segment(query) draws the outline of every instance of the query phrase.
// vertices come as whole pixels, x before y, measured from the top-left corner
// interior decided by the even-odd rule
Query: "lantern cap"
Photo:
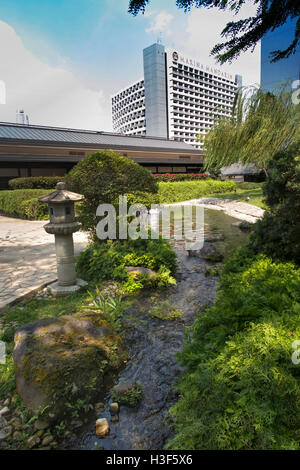
[[[80,201],[84,199],[84,196],[80,194],[75,193],[65,190],[65,183],[63,182],[58,182],[56,186],[56,190],[55,191],[45,195],[39,197],[39,202],[44,203],[63,203],[72,201],[75,202]]]

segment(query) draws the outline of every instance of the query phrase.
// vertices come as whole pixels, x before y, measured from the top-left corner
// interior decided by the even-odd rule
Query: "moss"
[[[182,312],[173,306],[167,301],[164,301],[154,306],[152,310],[150,312],[150,316],[153,317],[157,318],[161,320],[175,320],[182,317]]]

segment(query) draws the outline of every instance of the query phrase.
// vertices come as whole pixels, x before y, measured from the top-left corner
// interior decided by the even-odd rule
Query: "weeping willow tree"
[[[237,92],[234,102],[231,118],[219,118],[217,108],[214,112],[214,125],[207,135],[203,137],[205,154],[205,166],[208,171],[217,170],[235,163],[246,165],[253,164],[257,167],[266,170],[269,161],[277,151],[284,150],[300,138],[300,105],[294,104],[292,98],[292,92],[288,92],[283,88],[274,93],[265,93],[259,88],[250,87],[241,89]]]

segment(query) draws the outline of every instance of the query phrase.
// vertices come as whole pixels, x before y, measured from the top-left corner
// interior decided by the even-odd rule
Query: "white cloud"
[[[150,21],[150,27],[146,29],[147,34],[148,33],[161,33],[167,36],[171,35],[171,31],[169,27],[173,19],[173,15],[163,10],[159,13],[153,14],[154,13],[146,15],[153,20]]]
[[[102,90],[96,91],[88,87],[70,71],[61,67],[53,67],[36,58],[32,53],[27,50],[13,28],[0,20],[0,43],[7,46],[0,49],[0,79],[6,83],[6,105],[0,105],[0,121],[6,121],[15,122],[16,109],[23,108],[29,116],[31,124],[49,125],[100,130],[111,130],[110,107],[109,100],[105,99]]]
[[[221,33],[228,22],[255,15],[256,7],[251,3],[247,3],[236,17],[231,11],[220,11],[215,8],[211,9],[202,8],[198,9],[194,9],[186,17],[186,24],[184,28],[181,20],[177,23],[178,28],[172,27],[177,32],[172,35],[172,47],[192,58],[199,59],[207,64],[216,65],[215,59],[209,55],[215,44],[225,42],[225,39],[221,37]],[[241,54],[239,58],[233,61],[232,64],[225,64],[221,67],[226,71],[230,71],[242,75],[244,85],[252,85],[260,83],[260,44],[258,44],[254,52],[249,51]]]

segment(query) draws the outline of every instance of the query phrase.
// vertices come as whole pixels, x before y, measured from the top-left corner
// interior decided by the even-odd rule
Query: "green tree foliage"
[[[244,450],[263,449],[299,449],[300,435],[300,367],[292,362],[292,343],[300,338],[300,270],[288,263],[278,263],[262,255],[255,257],[249,250],[243,249],[227,262],[221,276],[217,298],[215,305],[198,315],[184,346],[180,359],[185,371],[178,387],[181,399],[171,408],[175,429],[175,436],[169,444],[169,448],[189,450],[208,449]]]
[[[269,163],[268,168],[269,177],[263,188],[264,195],[270,211],[266,212],[262,220],[255,224],[254,231],[251,237],[251,245],[257,252],[262,251],[271,256],[287,260],[291,260],[300,265],[300,141],[285,151],[278,152]]]
[[[234,163],[253,164],[260,168],[266,168],[269,161],[276,152],[286,148],[293,142],[297,141],[300,136],[300,105],[295,105],[292,100],[292,92],[288,92],[283,89],[278,90],[277,94],[266,93],[260,88],[251,87],[246,89],[240,89],[236,95],[231,118],[216,118],[214,126],[204,138],[204,145],[206,153],[205,163],[207,169],[219,169]]]
[[[88,156],[80,161],[69,173],[66,177],[66,183],[69,190],[85,195],[85,199],[81,204],[79,219],[83,225],[84,229],[94,232],[98,221],[96,215],[96,211],[99,204],[108,203],[113,204],[120,195],[137,191],[153,193],[157,193],[158,186],[152,174],[146,169],[129,159],[124,157],[113,151],[101,151]]]
[[[287,20],[297,18],[294,39],[286,49],[273,51],[271,54],[272,61],[277,61],[281,59],[286,58],[295,53],[300,41],[300,6],[298,0],[252,0],[257,7],[256,16],[236,21],[232,21],[228,23],[222,32],[222,36],[228,40],[222,44],[218,44],[213,48],[212,52],[220,63],[230,62],[242,53],[254,47],[263,36],[270,31],[273,31],[285,24]],[[176,0],[177,6],[186,12],[190,11],[192,7],[200,8],[201,7],[211,8],[215,7],[221,10],[229,9],[235,13],[239,12],[247,0]],[[144,13],[146,7],[150,0],[130,0],[129,7],[129,12],[136,16],[140,12]]]

